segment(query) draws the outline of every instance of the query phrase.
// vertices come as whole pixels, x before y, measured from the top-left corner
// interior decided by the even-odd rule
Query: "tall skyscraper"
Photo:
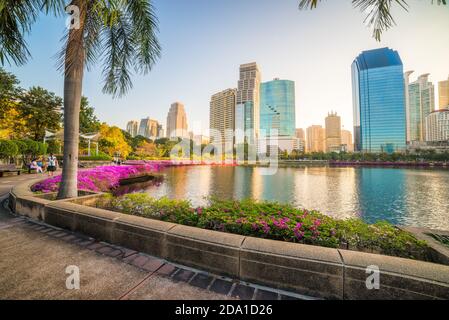
[[[174,102],[176,103],[172,103],[167,116],[166,137],[171,138],[181,137],[182,138],[188,138],[188,130],[187,119],[183,103],[178,102]]]
[[[294,81],[286,80],[281,80],[277,78],[272,81],[261,83],[260,90],[260,132],[261,136],[270,136],[270,130],[277,130],[279,136],[285,136],[294,137],[295,135],[296,122],[295,107],[295,85]]]
[[[147,138],[152,139],[156,139],[160,137],[161,135],[161,131],[162,127],[157,120],[152,119],[148,118],[143,118],[140,122],[138,133],[140,135]]]
[[[426,121],[427,130],[426,131],[426,141],[431,142],[449,142],[449,107],[446,109],[442,109],[434,111],[427,116]]]
[[[426,118],[435,108],[435,99],[434,86],[428,79],[429,74],[420,75],[417,81],[409,83],[409,77],[413,71],[405,72],[405,83],[408,88],[405,88],[406,96],[407,128],[407,142],[421,142],[426,140]]]
[[[438,85],[439,95],[439,109],[444,109],[448,107],[449,107],[449,76],[447,81],[440,81]]]
[[[325,129],[320,125],[313,125],[309,127],[308,127],[306,131],[307,131],[307,137],[306,135],[307,142],[306,147],[306,151],[310,153],[313,152],[324,152],[325,150]]]
[[[217,138],[213,136],[213,130],[220,132],[220,138],[222,142],[222,147],[223,152],[228,151],[225,146],[228,145],[233,146],[235,118],[234,114],[235,110],[236,102],[236,89],[228,89],[215,94],[211,97],[210,106],[210,130],[212,143]]]
[[[246,141],[253,146],[259,137],[260,119],[260,88],[261,76],[258,65],[254,62],[252,63],[244,64],[240,65],[239,76],[236,98],[235,125],[235,129],[241,132],[245,132],[246,136],[236,135],[236,143],[240,144]]]
[[[385,152],[406,151],[406,116],[404,82],[403,67],[401,59],[397,51],[385,48],[362,52],[355,60],[352,65],[353,106],[354,112],[354,125],[355,145],[356,151],[369,152]]]
[[[341,152],[341,119],[336,113],[330,112],[325,120],[325,140],[326,152]]]
[[[132,120],[127,123],[126,130],[131,136],[132,137],[134,137],[138,135],[139,122],[134,120]]]
[[[354,150],[353,139],[351,131],[347,130],[342,130],[341,133],[341,144],[343,148],[347,152],[353,152]]]

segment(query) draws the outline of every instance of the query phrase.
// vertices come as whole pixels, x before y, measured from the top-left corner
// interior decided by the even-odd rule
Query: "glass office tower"
[[[278,130],[278,136],[287,136],[294,137],[296,128],[295,105],[295,85],[294,81],[286,80],[280,80],[276,78],[272,81],[261,83],[260,90],[260,132],[261,136],[269,136],[272,129]]]
[[[352,65],[353,102],[354,112],[354,123],[355,147],[357,151],[378,153],[383,152],[391,153],[406,151],[406,119],[403,65],[398,52],[387,48],[382,48],[363,52],[355,59]]]

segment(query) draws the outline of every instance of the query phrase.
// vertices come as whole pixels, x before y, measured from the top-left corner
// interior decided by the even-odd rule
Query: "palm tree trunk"
[[[76,6],[80,9],[80,20],[79,29],[70,29],[65,55],[64,101],[64,142],[63,165],[62,178],[57,198],[61,199],[77,197],[78,193],[77,186],[78,160],[79,138],[79,117],[82,92],[82,86],[84,66],[84,47],[83,38],[84,24],[86,16],[85,4],[85,0],[75,0],[70,3]]]

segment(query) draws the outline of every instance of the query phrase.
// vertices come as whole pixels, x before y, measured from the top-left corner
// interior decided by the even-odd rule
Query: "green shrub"
[[[155,199],[146,194],[128,194],[117,198],[109,196],[100,200],[96,205],[120,212],[155,219],[208,229],[250,236],[329,247],[380,253],[409,258],[419,258],[425,260],[429,258],[426,243],[418,240],[411,234],[401,230],[385,221],[370,225],[358,219],[338,220],[315,211],[310,211],[275,202],[259,202],[252,200],[245,200],[241,201],[210,199],[210,204],[206,207],[193,208],[188,200],[172,200],[165,198]]]
[[[101,152],[97,155],[85,156],[80,156],[79,159],[81,161],[112,161],[112,157],[107,154]]]
[[[0,158],[7,159],[7,158],[16,156],[18,153],[18,148],[17,144],[10,140],[0,140]]]
[[[13,142],[17,145],[18,149],[18,154],[25,154],[27,149],[27,143],[22,140],[13,140]]]

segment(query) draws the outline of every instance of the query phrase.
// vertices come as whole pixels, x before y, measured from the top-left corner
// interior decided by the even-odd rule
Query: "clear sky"
[[[172,102],[180,101],[185,104],[189,125],[200,122],[202,127],[208,128],[209,116],[209,100],[211,95],[226,88],[236,87],[238,76],[238,68],[241,63],[256,61],[261,69],[263,82],[277,77],[296,81],[296,126],[304,128],[313,124],[324,124],[324,118],[330,110],[340,113],[345,128],[352,129],[352,96],[350,66],[355,57],[363,50],[388,46],[399,51],[404,64],[404,70],[416,70],[413,78],[423,73],[430,73],[432,82],[448,79],[449,73],[449,6],[430,5],[431,0],[409,0],[410,8],[408,13],[398,9],[393,11],[398,25],[383,35],[382,43],[376,42],[371,36],[371,30],[363,25],[363,14],[351,7],[350,1],[323,1],[316,11],[298,11],[298,0],[154,0],[160,28],[159,38],[162,46],[162,56],[151,73],[144,77],[134,76],[134,89],[122,99],[115,99],[101,92],[102,84],[100,68],[86,72],[83,91],[93,105],[100,120],[124,128],[128,120],[150,117],[161,121],[165,128],[168,109]],[[60,48],[66,20],[42,16],[35,25],[28,39],[33,58],[23,67],[6,66],[6,69],[16,74],[25,88],[39,84],[63,97],[63,77],[56,70],[54,56]]]

